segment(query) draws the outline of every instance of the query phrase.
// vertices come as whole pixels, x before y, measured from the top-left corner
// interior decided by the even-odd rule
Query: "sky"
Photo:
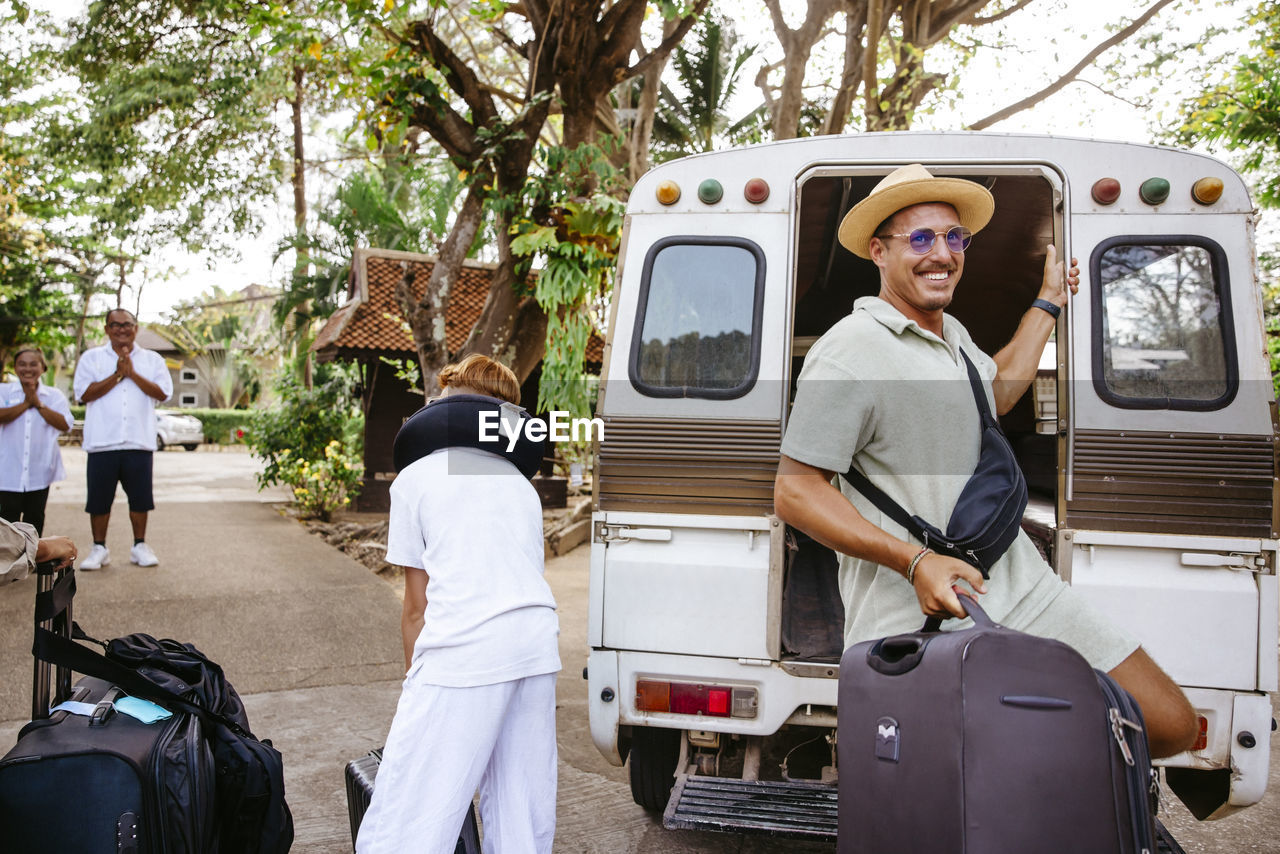
[[[958,109],[944,105],[916,120],[916,129],[957,129],[1040,88],[1072,65],[1107,35],[1107,25],[1129,21],[1154,0],[1041,0],[999,25],[1020,36],[1017,45],[980,52],[959,77],[966,97]],[[172,304],[199,296],[214,285],[233,292],[252,283],[274,285],[288,274],[291,255],[275,261],[275,248],[283,235],[292,230],[292,197],[287,187],[281,188],[277,204],[264,207],[262,233],[246,236],[238,246],[239,259],[194,255],[175,248],[152,266],[168,270],[162,279],[157,273],[142,282],[141,293],[126,294],[125,305],[139,305],[142,320],[158,320]],[[1148,114],[1105,92],[1105,77],[1091,68],[1081,79],[1039,105],[992,127],[992,131],[1046,133],[1150,143],[1153,126],[1162,121],[1172,123],[1177,117]],[[741,39],[764,46],[758,58],[743,74],[738,99],[744,114],[759,103],[759,93],[753,82],[759,63],[776,61],[780,55],[759,0],[715,0],[737,23]],[[1209,20],[1236,21],[1252,3],[1242,0],[1183,0],[1148,23],[1143,33],[1158,32],[1168,37],[1199,32]],[[1166,103],[1176,103],[1179,92],[1192,92],[1200,81],[1175,77],[1154,81]],[[84,10],[84,0],[27,0],[33,7],[45,9],[64,19]],[[824,67],[839,72],[838,56],[818,54],[811,61],[810,79]],[[784,0],[784,9],[798,20],[806,5],[798,0]],[[996,43],[998,33],[984,33],[984,43]],[[1237,43],[1243,48],[1248,36],[1240,35]],[[320,141],[313,140],[309,150],[318,150]],[[1112,52],[1126,51],[1124,44]]]

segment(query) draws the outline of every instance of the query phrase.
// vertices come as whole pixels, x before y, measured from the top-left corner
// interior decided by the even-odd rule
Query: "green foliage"
[[[291,488],[296,504],[304,516],[329,521],[332,512],[348,505],[351,499],[358,493],[363,466],[359,459],[346,451],[336,438],[324,446],[321,457],[309,459],[291,449],[285,449],[278,457],[279,480]]]
[[[1258,201],[1265,206],[1280,207],[1280,1],[1266,0],[1258,5],[1245,22],[1254,32],[1249,51],[1237,57],[1234,66],[1225,78],[1182,106],[1187,119],[1174,135],[1175,141],[1188,146],[1204,140],[1239,154],[1239,166],[1256,177]]]
[[[277,321],[281,323],[300,303],[311,299],[313,315],[323,318],[336,309],[349,279],[351,259],[356,248],[367,247],[414,252],[430,252],[446,233],[453,203],[464,187],[457,171],[446,159],[386,151],[347,176],[320,210],[318,226],[308,236],[288,241],[285,246],[302,250],[314,266],[314,273],[297,277],[289,293],[274,305]]]
[[[697,152],[708,152],[722,146],[744,143],[767,119],[767,111],[763,105],[735,121],[730,119],[727,110],[740,82],[743,68],[755,53],[756,45],[741,46],[730,21],[709,15],[700,20],[691,31],[687,40],[677,48],[672,57],[672,64],[682,96],[665,83],[661,86],[659,103],[653,126],[652,143],[654,161],[661,162]]]
[[[65,176],[63,170],[50,168],[39,141],[42,114],[60,109],[64,96],[47,81],[56,74],[52,35],[43,15],[29,18],[26,6],[11,4],[11,14],[0,4],[0,361],[6,363],[17,344],[33,344],[49,352],[65,347],[78,317],[72,296],[76,286],[77,261],[69,251],[71,241],[52,226],[57,219],[63,232],[72,228],[64,220],[76,212],[56,186]]]
[[[610,293],[625,205],[607,191],[617,188],[618,174],[609,163],[607,151],[585,143],[570,151],[558,145],[541,149],[541,178],[527,182],[523,202],[532,215],[513,224],[512,254],[542,259],[543,267],[537,278],[534,296],[548,316],[546,347],[539,390],[539,411],[562,410],[579,417],[591,414],[593,402],[583,365],[589,336],[599,325],[596,319]]]
[[[326,458],[325,449],[335,440],[348,457],[359,458],[362,454],[363,415],[356,390],[358,379],[355,366],[331,362],[318,365],[312,389],[304,388],[292,367],[287,367],[279,374],[274,387],[276,402],[256,416],[245,438],[252,452],[266,463],[263,472],[258,475],[259,488],[287,481],[294,466],[303,461],[315,464]]]

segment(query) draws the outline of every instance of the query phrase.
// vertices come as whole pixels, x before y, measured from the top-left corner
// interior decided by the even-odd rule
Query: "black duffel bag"
[[[285,798],[282,757],[269,740],[258,740],[250,731],[242,702],[218,665],[192,645],[139,633],[102,643],[87,636],[75,625],[73,637],[98,643],[106,650],[106,656],[38,626],[33,652],[37,658],[113,683],[130,694],[147,699],[175,712],[182,711],[201,720],[212,752],[216,773],[215,797],[217,854],[285,854],[293,842],[293,820]]]

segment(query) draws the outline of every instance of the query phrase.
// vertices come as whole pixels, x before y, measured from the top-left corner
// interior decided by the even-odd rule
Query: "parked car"
[[[159,409],[155,412],[157,416],[157,450],[163,450],[170,445],[180,445],[189,451],[193,451],[204,442],[203,424],[198,418],[178,411]]]

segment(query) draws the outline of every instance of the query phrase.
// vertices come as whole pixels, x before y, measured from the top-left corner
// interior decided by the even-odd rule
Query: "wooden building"
[[[433,256],[383,249],[357,249],[354,254],[347,302],[331,316],[311,347],[319,360],[341,359],[358,363],[363,377],[364,437],[364,478],[354,509],[381,513],[389,508],[389,486],[395,475],[392,453],[394,438],[404,420],[424,404],[423,396],[397,375],[397,366],[405,361],[418,362],[411,332],[395,300],[394,291],[403,276],[405,262],[418,268],[415,282],[426,285],[435,261]],[[461,276],[452,286],[445,326],[446,347],[451,353],[460,349],[481,313],[491,284],[494,265],[466,261]],[[603,357],[603,340],[593,334],[587,348],[587,371],[598,373]],[[522,403],[533,412],[540,370],[535,370],[522,387]]]

